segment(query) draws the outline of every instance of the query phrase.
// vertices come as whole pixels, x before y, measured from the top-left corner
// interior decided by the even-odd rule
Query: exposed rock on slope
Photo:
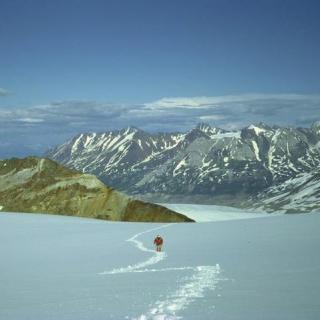
[[[138,195],[143,198],[162,202],[167,201],[186,200],[216,203],[224,198],[227,202],[237,206],[243,199],[281,183],[302,173],[310,172],[320,165],[320,125],[316,122],[310,129],[304,128],[297,128],[271,127],[261,123],[255,125],[251,125],[238,131],[231,132],[201,124],[188,132],[182,133],[150,134],[136,128],[129,128],[122,130],[103,133],[82,134],[48,152],[47,156],[68,167],[94,174],[107,184],[133,195]]]
[[[31,212],[47,213],[88,217],[110,220],[168,222],[174,222],[193,221],[182,215],[161,206],[132,199],[124,194],[106,186],[93,175],[83,174],[76,171],[65,168],[51,160],[30,157],[25,159],[13,159],[0,161],[0,206],[2,211]]]
[[[251,208],[258,209],[269,212],[275,212],[273,211],[288,213],[315,212],[320,212],[320,171],[318,168],[317,170],[307,173],[300,174],[293,178],[288,180],[281,184],[269,188],[251,199],[246,205]]]

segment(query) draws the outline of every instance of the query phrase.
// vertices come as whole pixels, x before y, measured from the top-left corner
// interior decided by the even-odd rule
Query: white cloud
[[[233,125],[244,126],[251,123],[263,121],[271,124],[288,125],[310,125],[311,121],[320,120],[320,95],[274,94],[249,94],[247,95],[235,95],[211,97],[171,98],[166,98],[153,102],[140,105],[130,105],[110,104],[93,102],[75,101],[58,102],[45,105],[40,105],[29,108],[16,108],[10,109],[0,108],[0,124],[7,127],[10,125],[14,127],[24,123],[38,124],[37,128],[42,126],[48,130],[68,131],[72,127],[78,130],[91,131],[101,131],[133,125],[143,128],[153,127],[155,131],[171,127],[173,131],[177,128],[189,128],[199,122],[205,121],[217,126],[229,126]]]
[[[217,100],[211,97],[178,97],[176,98],[163,98],[159,100],[150,103],[146,103],[145,106],[150,109],[157,109],[182,108],[202,108],[210,104],[210,105],[215,104],[214,100]]]
[[[247,103],[266,100],[271,101],[273,100],[278,101],[300,101],[311,100],[320,101],[320,95],[310,95],[288,94],[243,94],[241,95],[227,95],[223,96],[201,97],[183,97],[163,98],[150,103],[145,104],[146,107],[152,109],[159,109],[182,108],[205,108],[205,109],[209,107],[214,108],[218,108],[226,104]]]
[[[17,119],[17,121],[28,123],[40,123],[45,121],[43,119],[35,118],[20,118],[22,119]]]
[[[203,116],[200,116],[199,118],[200,120],[205,122],[208,121],[213,121],[222,120],[224,117],[221,115],[207,115]]]
[[[72,101],[58,102],[26,108],[0,108],[0,135],[3,141],[22,141],[28,137],[30,144],[43,144],[43,151],[49,146],[61,143],[79,133],[84,132],[103,132],[132,125],[151,132],[160,131],[184,131],[190,129],[200,122],[206,122],[214,126],[229,129],[236,129],[261,121],[271,125],[288,125],[309,127],[313,121],[320,120],[320,95],[274,94],[250,94],[246,95],[235,95],[211,97],[193,97],[165,98],[149,103],[138,105],[131,105],[111,104],[94,102]]]

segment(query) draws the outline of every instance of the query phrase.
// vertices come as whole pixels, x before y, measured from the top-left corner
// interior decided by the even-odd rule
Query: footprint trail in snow
[[[165,252],[156,252],[153,250],[146,248],[142,242],[135,239],[137,238],[143,234],[149,233],[154,231],[157,230],[171,226],[172,224],[166,224],[168,225],[163,225],[159,227],[153,228],[136,234],[132,237],[126,240],[126,241],[134,243],[135,246],[140,250],[146,252],[150,252],[154,255],[153,256],[147,260],[144,261],[136,264],[127,266],[125,267],[114,269],[110,271],[105,271],[99,274],[114,274],[134,272],[146,272],[150,271],[148,269],[144,270],[140,269],[145,268],[151,265],[157,264],[159,262],[165,259],[167,256]]]
[[[220,268],[219,264],[212,266],[194,266],[173,267],[158,269],[151,269],[146,267],[152,266],[167,258],[167,254],[164,252],[156,252],[144,246],[142,242],[136,239],[141,235],[174,225],[175,224],[168,224],[153,228],[136,234],[127,240],[128,242],[132,242],[139,250],[152,253],[152,257],[146,260],[136,264],[118,268],[109,271],[105,271],[99,274],[105,275],[109,275],[125,273],[165,272],[174,271],[182,271],[189,270],[193,271],[193,276],[185,277],[178,288],[161,300],[156,301],[150,305],[150,310],[138,317],[133,317],[132,320],[169,320],[182,319],[177,314],[188,307],[195,300],[204,296],[206,290],[215,290],[217,284],[219,280]]]

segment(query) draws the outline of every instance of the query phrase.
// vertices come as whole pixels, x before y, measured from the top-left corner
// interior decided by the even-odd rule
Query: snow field
[[[148,252],[150,252],[154,255],[148,259],[142,262],[124,267],[114,269],[110,271],[105,271],[99,274],[109,274],[126,273],[130,272],[139,271],[141,272],[141,269],[151,265],[153,265],[157,263],[166,258],[166,253],[164,252],[156,252],[153,250],[146,248],[142,242],[137,240],[137,238],[143,234],[159,230],[160,229],[167,227],[168,227],[172,224],[169,224],[158,227],[152,228],[142,232],[136,234],[132,237],[126,240],[126,241],[131,242],[141,251]],[[147,269],[143,271],[145,272],[149,271]]]
[[[154,265],[167,258],[167,254],[164,252],[156,252],[153,250],[147,248],[141,241],[137,240],[138,237],[144,234],[156,231],[175,225],[173,224],[168,224],[153,228],[136,234],[126,241],[131,242],[141,251],[150,252],[154,255],[145,261],[136,264],[114,269],[110,271],[105,271],[99,274],[104,275],[111,275],[125,273],[140,272],[144,273],[149,272],[163,272],[192,270],[194,275],[183,278],[183,284],[178,289],[169,294],[163,300],[158,300],[151,304],[150,310],[145,314],[140,315],[138,318],[131,318],[134,320],[158,320],[181,319],[177,314],[182,310],[186,309],[195,299],[203,297],[206,289],[214,290],[219,278],[220,268],[219,264],[214,266],[180,267],[176,267],[156,269],[142,269],[148,266]]]
[[[320,214],[290,215],[271,215],[258,219],[239,219],[242,213],[237,213],[235,219],[201,223],[187,223],[166,225],[139,223],[121,223],[57,216],[6,213],[0,212],[0,250],[1,254],[0,273],[0,320],[28,320],[32,319],[51,320],[99,320],[112,319],[166,320],[171,319],[202,320],[246,320],[250,319],[269,320],[319,320],[320,308],[318,297],[320,290],[320,257],[318,253],[320,244]],[[153,249],[153,239],[159,233],[164,239],[164,252],[158,254]],[[218,208],[211,214],[220,216],[228,208]],[[197,207],[196,213],[201,217],[201,208]]]

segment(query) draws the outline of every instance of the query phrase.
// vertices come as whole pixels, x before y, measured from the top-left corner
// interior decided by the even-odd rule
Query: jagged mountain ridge
[[[130,198],[124,194],[106,186],[94,176],[68,169],[49,159],[42,159],[33,157],[22,159],[12,159],[0,161],[0,210],[7,211],[22,212],[47,213],[76,216],[96,218],[108,220],[158,222],[183,222],[192,220],[183,215],[177,213],[164,207]]]
[[[251,125],[238,131],[228,131],[205,124],[200,124],[195,128],[187,132],[163,133],[151,134],[136,128],[130,127],[126,129],[101,133],[80,134],[71,140],[49,151],[47,156],[71,168],[95,174],[104,182],[132,194],[144,195],[153,194],[157,196],[166,195],[172,197],[181,195],[186,196],[202,195],[210,199],[219,195],[254,194],[269,187],[283,182],[301,173],[309,172],[320,164],[320,124],[316,123],[310,128],[288,128],[275,126],[271,127],[262,123],[255,125]]]

